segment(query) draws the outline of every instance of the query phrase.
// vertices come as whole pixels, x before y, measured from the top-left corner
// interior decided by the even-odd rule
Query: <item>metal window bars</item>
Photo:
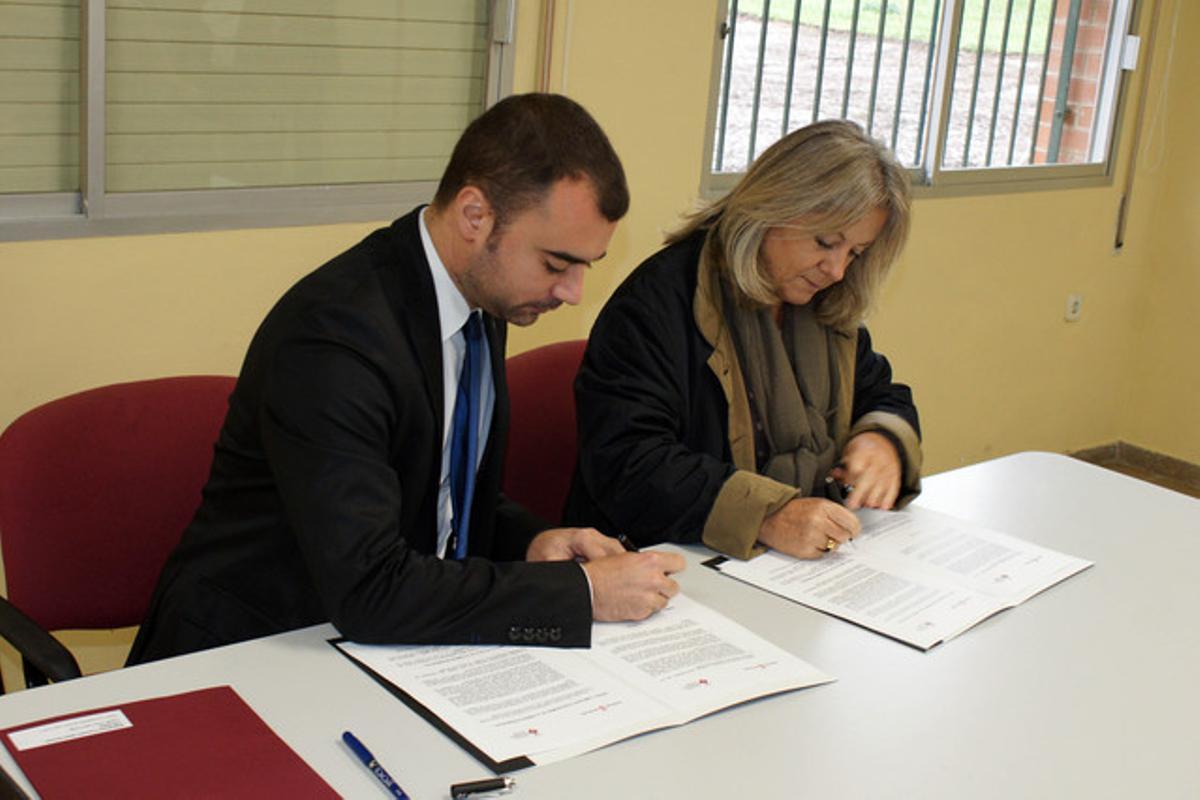
[[[957,51],[950,54],[948,115],[942,169],[1025,166],[1036,163],[1056,163],[1062,153],[1060,143],[1072,100],[1071,73],[1082,4],[1105,4],[1110,0],[957,0],[960,7],[934,0],[731,0],[721,34],[724,40],[712,165],[715,173],[739,173],[772,142],[803,124],[835,115],[857,121],[874,136],[889,144],[903,163],[917,169],[928,161],[929,127],[941,15],[958,10]],[[1053,113],[1042,112],[1045,98],[1053,97]],[[1060,20],[1060,6],[1066,5],[1068,14]]]

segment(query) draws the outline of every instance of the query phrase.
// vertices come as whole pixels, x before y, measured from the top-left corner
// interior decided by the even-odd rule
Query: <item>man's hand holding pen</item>
[[[543,531],[530,543],[526,556],[528,561],[578,560],[585,571],[591,586],[594,619],[598,621],[642,620],[664,607],[679,590],[678,584],[669,576],[683,570],[687,564],[682,556],[673,553],[655,552],[638,553],[628,539],[609,537],[592,528],[561,528]]]
[[[623,547],[622,554],[585,563],[583,567],[587,573],[593,589],[593,616],[598,621],[614,621],[643,619],[662,609],[679,590],[678,583],[669,576],[683,570],[687,564],[680,554],[655,551],[639,552],[625,552]]]

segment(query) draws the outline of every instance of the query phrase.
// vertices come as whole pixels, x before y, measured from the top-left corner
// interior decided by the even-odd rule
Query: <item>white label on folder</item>
[[[115,710],[82,716],[12,732],[9,737],[14,746],[21,751],[132,727],[131,723],[122,711]]]

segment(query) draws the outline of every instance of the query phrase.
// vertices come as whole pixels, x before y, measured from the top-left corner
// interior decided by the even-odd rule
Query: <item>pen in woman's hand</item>
[[[832,475],[828,475],[825,479],[825,492],[827,499],[844,506],[847,494],[851,491],[853,487],[849,485],[843,484]]]

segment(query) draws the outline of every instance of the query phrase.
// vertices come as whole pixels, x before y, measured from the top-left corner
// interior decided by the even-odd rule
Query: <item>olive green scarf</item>
[[[810,304],[799,306],[784,304],[781,324],[777,326],[770,308],[754,308],[738,297],[726,281],[722,279],[723,313],[732,332],[757,429],[765,440],[767,456],[760,473],[798,488],[804,495],[823,495],[824,479],[833,466],[837,454],[836,443],[829,433],[834,429],[837,401],[836,363],[829,329],[818,321]]]

